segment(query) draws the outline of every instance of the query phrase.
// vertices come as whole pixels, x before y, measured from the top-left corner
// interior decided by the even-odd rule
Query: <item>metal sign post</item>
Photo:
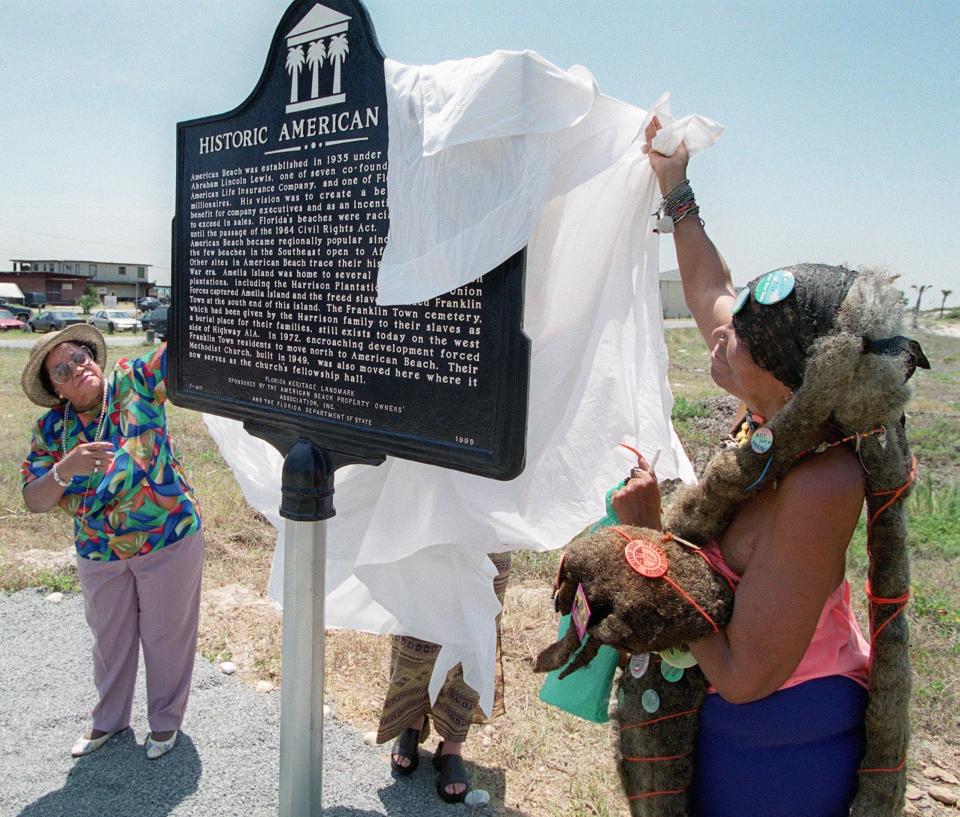
[[[279,781],[279,817],[320,817],[322,812],[323,723],[324,680],[326,520],[335,515],[333,504],[335,468],[349,463],[380,464],[384,458],[363,458],[320,449],[304,438],[299,438],[291,445],[284,436],[248,425],[248,430],[268,439],[282,451],[287,450],[283,465],[281,516],[285,517],[283,597],[284,606],[282,659],[280,768]]]
[[[282,662],[279,817],[320,817],[322,809],[322,767],[323,751],[325,526],[325,521],[301,522],[288,520],[285,526],[283,591],[284,605]]]

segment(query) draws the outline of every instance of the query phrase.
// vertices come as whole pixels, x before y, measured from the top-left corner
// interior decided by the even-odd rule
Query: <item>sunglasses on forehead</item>
[[[85,365],[94,359],[89,351],[84,347],[80,347],[70,355],[68,360],[50,368],[49,373],[51,379],[56,385],[61,385],[67,382],[76,368]]]
[[[772,305],[785,299],[793,292],[796,283],[794,274],[785,270],[777,270],[766,274],[758,280],[752,292],[749,286],[743,288],[738,294],[732,307],[732,314],[735,315],[740,312],[750,299],[751,294],[756,302],[762,305]]]

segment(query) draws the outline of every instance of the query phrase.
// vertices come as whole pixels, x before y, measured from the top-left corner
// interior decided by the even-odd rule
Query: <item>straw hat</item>
[[[94,351],[96,364],[104,371],[106,363],[106,346],[103,336],[94,326],[87,324],[75,324],[57,332],[45,335],[35,343],[21,377],[21,385],[28,398],[37,405],[51,407],[59,405],[63,400],[44,386],[40,376],[40,371],[46,357],[58,344],[71,341],[88,346]]]

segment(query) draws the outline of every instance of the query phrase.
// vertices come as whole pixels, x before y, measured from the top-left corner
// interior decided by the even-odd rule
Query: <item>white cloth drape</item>
[[[618,442],[629,442],[649,456],[661,448],[658,476],[693,480],[693,471],[670,425],[671,402],[659,296],[657,245],[650,216],[658,203],[654,176],[639,146],[647,116],[657,112],[665,126],[654,146],[669,154],[683,138],[692,152],[713,144],[723,129],[700,116],[673,121],[665,95],[648,112],[602,95],[586,68],[558,69],[533,53],[497,52],[485,57],[424,67],[385,62],[389,119],[388,190],[391,224],[378,278],[380,304],[412,303],[431,298],[476,279],[528,245],[524,329],[533,342],[526,469],[515,481],[499,482],[395,458],[376,468],[351,466],[336,473],[336,516],[327,523],[327,625],[414,636],[442,644],[430,690],[435,697],[449,668],[459,663],[487,713],[492,706],[496,616],[500,608],[491,586],[495,570],[485,553],[522,548],[545,550],[560,547],[588,523],[602,515],[604,494],[633,464]],[[245,434],[237,422],[207,415],[206,423],[250,502],[283,531],[278,514],[281,460],[270,446]],[[281,602],[282,548],[277,547],[270,595]]]

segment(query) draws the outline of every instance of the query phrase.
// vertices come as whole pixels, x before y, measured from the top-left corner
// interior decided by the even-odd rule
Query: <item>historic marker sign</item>
[[[426,303],[401,307],[375,305],[377,267],[387,240],[388,117],[382,55],[365,8],[352,0],[302,0],[289,7],[274,36],[262,77],[249,99],[231,113],[178,124],[177,198],[173,255],[174,307],[170,382],[174,401],[192,408],[295,431],[322,447],[366,456],[388,454],[503,479],[518,475],[523,466],[529,345],[522,333],[523,253],[469,285]]]

